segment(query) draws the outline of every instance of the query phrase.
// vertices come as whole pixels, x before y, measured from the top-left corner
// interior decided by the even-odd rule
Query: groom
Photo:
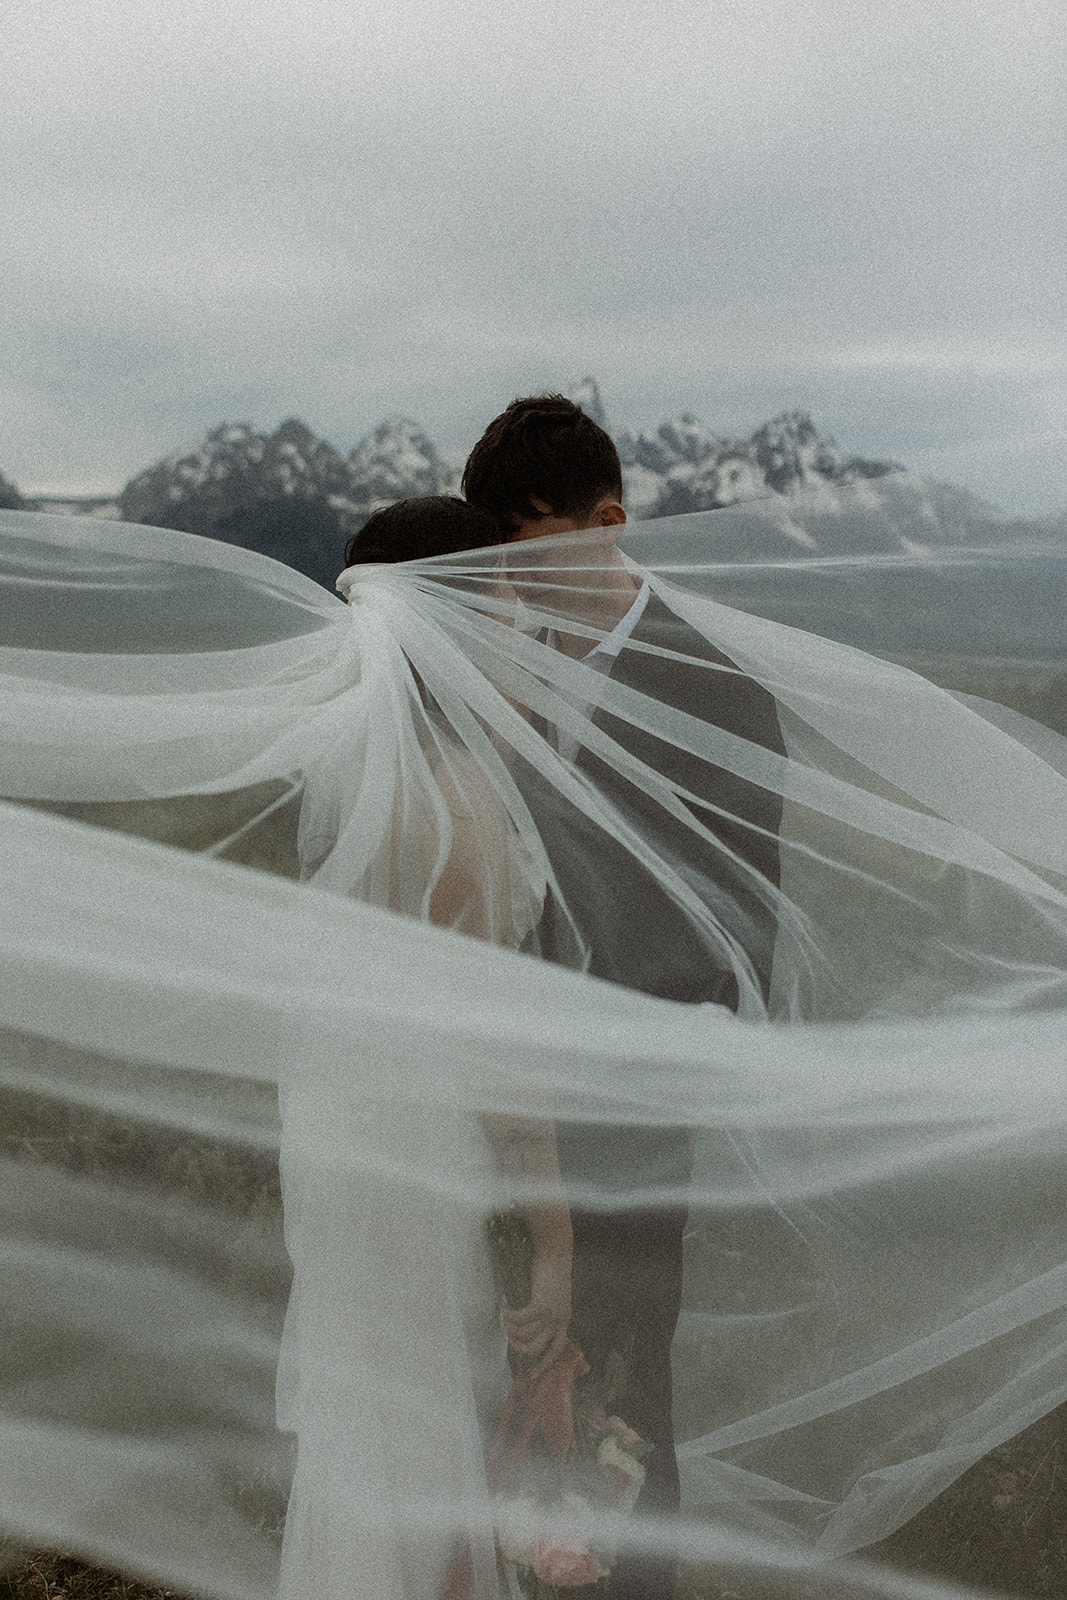
[[[680,1495],[671,1416],[671,1343],[681,1304],[682,1244],[692,1147],[688,1130],[559,1123],[556,1130],[561,1171],[571,1198],[573,1237],[571,1337],[597,1371],[632,1333],[630,1383],[619,1405],[625,1420],[653,1445],[637,1511],[662,1516],[677,1510]],[[677,1001],[719,1003],[736,1010],[739,990],[733,974],[695,937],[691,921],[624,848],[588,824],[573,806],[530,770],[521,786],[552,860],[563,901],[591,948],[587,970],[604,979]],[[628,752],[728,814],[699,813],[727,847],[725,854],[680,825],[586,750],[569,751],[576,765],[694,882],[709,886],[722,921],[743,947],[766,997],[775,932],[774,917],[733,855],[777,884],[780,799],[624,722],[598,712],[596,719]],[[509,543],[590,528],[621,529],[625,523],[619,457],[608,434],[561,395],[518,399],[492,422],[467,461],[462,487],[468,502],[494,514]],[[581,574],[582,621],[605,633],[603,662],[612,679],[777,752],[783,750],[773,697],[734,669],[719,673],[625,645],[650,643],[728,670],[734,665],[631,575],[613,543],[607,544],[602,568]],[[671,1600],[677,1564],[669,1555],[620,1550],[611,1585],[612,1600]],[[537,933],[541,956],[572,965],[579,959],[567,921],[549,903]],[[590,638],[562,633],[551,642],[575,658],[591,654]]]

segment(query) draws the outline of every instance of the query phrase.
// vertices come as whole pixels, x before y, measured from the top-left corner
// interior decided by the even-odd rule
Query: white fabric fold
[[[0,518],[0,795],[0,986],[5,1377],[0,1412],[4,1531],[219,1595],[431,1596],[466,1545],[479,1597],[497,1585],[482,1451],[508,1378],[483,1241],[484,1216],[509,1196],[484,1137],[484,1116],[550,1107],[559,1127],[696,1131],[691,1183],[636,1169],[618,1178],[632,1205],[688,1204],[683,1311],[675,1343],[675,1422],[688,1498],[684,1520],[647,1527],[689,1558],[784,1572],[861,1547],[891,1531],[982,1453],[1064,1400],[1067,1044],[1066,746],[1056,733],[851,648],[725,606],[648,568],[649,608],[605,678],[543,643],[541,630],[605,638],[597,584],[613,549],[598,532],[348,574],[349,606],[263,558],[176,533],[8,514]],[[918,1595],[920,1580],[854,1569],[856,1593]],[[656,527],[665,568],[693,534],[682,519]]]

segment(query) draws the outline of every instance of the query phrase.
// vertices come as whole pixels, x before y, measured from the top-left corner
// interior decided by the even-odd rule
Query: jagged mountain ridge
[[[358,512],[348,462],[297,419],[286,419],[271,436],[258,432],[248,424],[223,424],[211,430],[201,442],[188,451],[174,453],[129,480],[118,499],[122,519],[209,533],[210,526],[249,504],[288,499],[322,501],[333,505],[339,514]]]
[[[463,462],[448,460],[414,421],[395,415],[378,424],[346,458],[293,418],[267,436],[246,424],[217,426],[191,451],[171,455],[131,480],[119,499],[123,518],[226,537],[233,518],[250,508],[295,501],[312,501],[332,515],[340,532],[354,531],[375,505],[405,496],[457,491]],[[746,441],[725,440],[689,413],[667,422],[654,431],[618,436],[626,505],[635,521],[773,498],[811,498],[908,473],[893,463],[848,456],[829,438],[819,433],[807,413],[789,412],[765,424]],[[575,395],[594,418],[605,414],[595,383],[587,378]]]
[[[1061,531],[1058,518],[1047,525],[1007,517],[961,489],[913,474],[892,462],[847,455],[801,411],[790,411],[767,422],[745,441],[726,439],[688,412],[649,431],[617,435],[631,523],[716,508],[722,515],[699,522],[703,556],[735,561],[872,553],[895,553],[945,545],[980,544]],[[345,541],[376,505],[408,495],[457,492],[463,462],[447,459],[414,421],[393,415],[371,430],[346,457],[292,417],[268,435],[246,423],[219,425],[190,450],[174,453],[129,480],[118,501],[122,518],[219,538],[272,555],[332,587]],[[604,406],[595,380],[586,377],[571,396],[603,424]],[[35,508],[0,478],[0,504]],[[71,501],[70,510],[95,510],[95,504]]]
[[[725,440],[688,412],[650,433],[622,434],[617,440],[624,477],[624,496],[634,518],[643,519],[714,509],[774,494],[789,496],[815,489],[842,488],[904,470],[893,462],[846,456],[831,438],[819,434],[808,414],[793,410],[769,421],[745,441]]]
[[[1006,517],[965,490],[922,477],[893,462],[848,455],[817,429],[808,414],[793,410],[767,422],[745,441],[726,440],[690,414],[684,414],[653,431],[616,436],[623,468],[624,498],[632,522],[698,511],[751,505],[742,522],[718,519],[703,532],[723,559],[751,559],[770,555],[897,551],[1010,537],[1016,530],[1033,532],[1034,524]],[[355,476],[351,494],[365,513],[382,501],[412,494],[457,492],[463,461],[449,461],[413,422],[396,416],[380,424],[348,457]],[[606,413],[595,381],[587,377],[570,395],[603,426]]]
[[[451,463],[439,453],[428,437],[414,422],[398,415],[386,419],[368,434],[350,454],[348,461],[353,478],[353,492],[366,510],[378,501],[443,493],[458,493],[463,464]]]
[[[273,434],[263,434],[248,424],[224,424],[212,429],[194,449],[173,454],[131,479],[118,499],[122,519],[174,528],[253,548],[299,569],[329,587],[340,569],[344,541],[359,529],[373,505],[409,495],[425,495],[456,487],[456,475],[416,424],[399,416],[381,422],[346,458],[297,419],[286,419]]]
[[[322,502],[333,510],[340,524],[356,529],[375,504],[407,496],[442,492],[455,484],[457,475],[414,421],[397,416],[385,419],[345,458],[297,419],[286,419],[273,434],[262,434],[248,424],[224,424],[212,429],[192,451],[174,453],[129,481],[119,498],[122,519],[178,527],[178,521],[158,522],[159,516],[180,517],[184,531],[202,532],[244,506],[290,500]]]

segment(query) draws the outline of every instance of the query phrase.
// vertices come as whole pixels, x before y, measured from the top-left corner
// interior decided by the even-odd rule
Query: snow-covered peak
[[[780,493],[788,493],[826,481],[841,482],[848,478],[848,462],[833,439],[818,434],[810,417],[804,412],[792,411],[773,419],[756,432],[749,442],[749,448],[769,487]]]
[[[132,479],[119,496],[119,511],[125,520],[173,528],[222,539],[267,553],[330,585],[342,565],[344,540],[362,521],[350,466],[328,442],[317,438],[301,421],[290,417],[268,435],[245,423],[221,423],[190,449],[172,454]]]
[[[567,397],[581,408],[584,413],[595,423],[606,430],[608,426],[605,410],[596,379],[587,375],[581,382],[569,391]]]
[[[244,423],[219,425],[189,450],[173,453],[128,482],[119,500],[125,519],[153,522],[164,505],[177,515],[185,507],[194,519],[215,518],[240,505],[292,496],[315,500],[350,491],[350,475],[343,459],[327,442],[318,439],[298,419],[288,419],[270,436]]]
[[[636,435],[624,433],[616,440],[623,467],[639,466],[665,476],[678,467],[698,468],[727,449],[728,445],[704,423],[688,412],[664,423],[655,432],[643,432]]]
[[[677,418],[663,424],[657,431],[656,437],[673,457],[676,464],[683,463],[699,467],[726,448],[725,444],[711,428],[690,413],[685,413]]]
[[[420,496],[457,491],[457,474],[415,422],[400,416],[390,416],[368,434],[352,452],[349,461],[355,494],[362,503],[369,505],[381,500],[388,501],[407,496]]]

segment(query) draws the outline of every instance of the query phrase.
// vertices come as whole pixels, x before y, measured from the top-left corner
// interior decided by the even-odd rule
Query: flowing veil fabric
[[[483,1442],[509,1381],[481,1239],[486,1213],[510,1198],[482,1131],[487,1114],[552,1115],[559,1128],[627,1129],[653,1147],[662,1129],[695,1129],[695,1172],[673,1192],[634,1169],[592,1186],[590,1205],[688,1203],[683,1308],[673,1351],[684,1517],[642,1529],[688,1556],[781,1568],[862,1548],[902,1522],[979,1456],[1067,1398],[1064,1136],[1067,746],[1051,731],[881,659],[710,599],[717,573],[691,556],[705,517],[656,525],[656,561],[624,569],[649,587],[645,613],[608,674],[578,657],[605,637],[604,582],[623,570],[601,532],[346,574],[348,604],[260,556],[176,533],[14,514],[0,519],[0,785],[3,831],[4,1388],[0,1424],[5,1536],[55,1544],[222,1596],[436,1593],[457,1550],[470,1549],[477,1595],[497,1588]],[[854,1593],[918,1594],[914,1579],[854,1572]]]

